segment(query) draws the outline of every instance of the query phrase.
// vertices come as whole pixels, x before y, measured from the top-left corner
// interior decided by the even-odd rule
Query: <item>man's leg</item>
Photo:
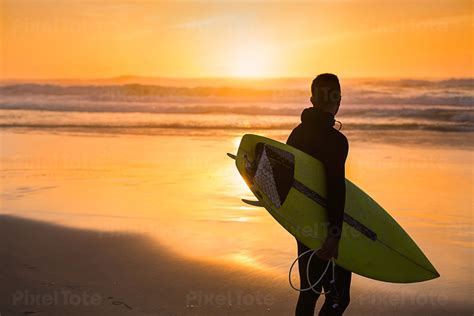
[[[330,281],[332,280],[332,271],[329,270],[325,276],[323,284],[324,291],[330,291],[325,297],[325,301],[318,315],[321,316],[335,316],[342,315],[345,310],[349,304],[350,300],[350,289],[352,272],[345,269],[337,265],[335,267],[335,283],[331,285]]]
[[[301,292],[300,291],[295,314],[297,316],[313,316],[316,303],[320,295],[311,290]],[[321,275],[327,263],[327,262],[320,259],[315,255],[311,259],[309,270],[311,283],[314,283]],[[308,253],[298,260],[298,265],[300,280],[300,288],[308,288],[307,274],[306,276],[308,260],[312,253]],[[298,249],[298,256],[310,249],[303,244],[297,241]],[[322,282],[315,287],[315,291],[321,292],[322,286]],[[328,270],[327,274],[329,274]]]

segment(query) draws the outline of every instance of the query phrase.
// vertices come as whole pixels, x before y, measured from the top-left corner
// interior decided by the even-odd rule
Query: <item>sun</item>
[[[272,71],[271,66],[272,55],[269,49],[258,45],[247,45],[245,46],[233,51],[229,62],[231,75],[235,77],[246,77],[250,78],[257,77],[266,77],[271,76]]]

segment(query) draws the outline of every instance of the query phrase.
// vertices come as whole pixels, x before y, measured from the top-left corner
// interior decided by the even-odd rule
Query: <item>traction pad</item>
[[[261,143],[256,144],[255,157],[254,162],[248,162],[247,169],[247,173],[250,177],[249,181],[257,186],[260,192],[266,196],[276,208],[280,208],[284,202],[293,184],[294,176],[294,156],[290,153],[267,144]]]

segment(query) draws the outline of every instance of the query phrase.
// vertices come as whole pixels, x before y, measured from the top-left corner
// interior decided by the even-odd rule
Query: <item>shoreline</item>
[[[240,129],[186,128],[132,128],[110,127],[101,129],[81,128],[58,128],[54,127],[50,128],[43,127],[39,128],[17,127],[0,127],[0,138],[3,134],[10,135],[30,135],[85,137],[95,137],[114,138],[127,137],[131,138],[144,137],[186,137],[219,138],[240,137],[245,134],[257,134],[275,139],[284,142],[289,135],[291,129]],[[344,128],[340,131],[346,136],[351,144],[375,145],[412,146],[423,148],[429,148],[440,147],[452,149],[470,150],[474,148],[474,132],[470,131],[463,132],[455,131],[413,130],[353,130]]]

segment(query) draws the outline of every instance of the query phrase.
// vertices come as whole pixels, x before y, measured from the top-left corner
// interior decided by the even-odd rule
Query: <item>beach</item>
[[[271,314],[285,311],[289,313],[285,297],[294,296],[284,286],[274,287],[272,278],[263,273],[228,264],[222,265],[210,262],[186,259],[168,250],[154,240],[133,234],[122,235],[89,230],[74,229],[6,216],[1,216],[0,221],[2,234],[1,249],[2,263],[1,315],[23,315],[27,314],[60,315],[211,315]]]
[[[2,189],[1,212],[2,290],[0,311],[3,315],[27,313],[68,314],[235,315],[288,315],[292,313],[298,296],[288,285],[288,269],[296,254],[295,240],[263,210],[242,204],[240,198],[251,198],[251,194],[225,152],[235,153],[240,137],[245,131],[233,131],[223,134],[197,131],[194,135],[182,135],[182,131],[164,130],[153,135],[54,130],[6,129],[1,132]],[[472,239],[472,149],[469,136],[422,131],[401,136],[368,138],[366,134],[346,133],[352,140],[345,175],[365,190],[397,220],[417,243],[442,276],[427,282],[411,284],[393,284],[371,280],[354,274],[348,315],[414,315],[422,312],[431,315],[469,315],[473,311]],[[285,130],[263,131],[259,133],[285,141]],[[62,291],[70,291],[78,304],[66,302]],[[88,295],[95,295],[99,303],[89,304]],[[47,300],[40,303],[28,294]],[[53,303],[46,304],[52,294]]]
[[[288,288],[284,278],[276,278],[263,271],[235,265],[188,259],[169,251],[155,241],[139,235],[120,235],[90,230],[75,229],[7,216],[0,216],[0,227],[2,234],[0,253],[2,257],[1,276],[2,281],[0,307],[3,315],[45,314],[50,315],[82,315],[87,314],[104,315],[291,315],[297,295]],[[449,295],[434,290],[414,296],[403,293],[378,292],[356,284],[351,291],[351,303],[346,315],[415,315],[422,312],[431,315],[468,315],[472,310],[470,303],[452,302]]]

